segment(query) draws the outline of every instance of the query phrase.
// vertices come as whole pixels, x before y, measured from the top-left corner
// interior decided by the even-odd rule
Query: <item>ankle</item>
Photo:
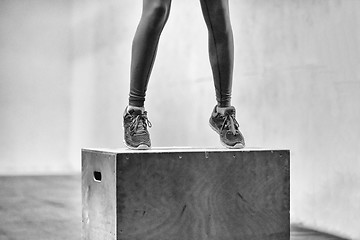
[[[225,107],[220,107],[219,105],[217,106],[216,107],[216,112],[221,113],[219,114],[224,115],[226,110],[227,109],[231,106]]]

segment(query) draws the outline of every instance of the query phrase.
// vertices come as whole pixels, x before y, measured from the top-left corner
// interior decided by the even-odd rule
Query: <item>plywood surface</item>
[[[237,239],[289,239],[289,151],[231,151],[227,152],[223,151],[168,152],[136,154],[132,153],[124,154],[118,154],[117,165],[117,213],[118,239],[142,239],[146,240],[155,239],[175,239],[201,240],[220,239],[224,240]]]

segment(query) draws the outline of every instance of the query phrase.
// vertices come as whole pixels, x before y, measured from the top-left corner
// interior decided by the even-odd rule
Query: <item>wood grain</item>
[[[283,151],[218,151],[211,152],[143,153],[123,153],[117,155],[116,177],[117,197],[117,239],[126,240],[191,240],[274,239],[278,240],[289,239],[289,179],[289,151]]]

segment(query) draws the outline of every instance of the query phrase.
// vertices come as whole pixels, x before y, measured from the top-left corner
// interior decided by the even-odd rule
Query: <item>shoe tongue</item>
[[[146,130],[144,122],[144,119],[140,120],[139,120],[137,127],[138,134],[139,133],[141,133]],[[128,112],[134,117],[139,116],[137,115],[142,115],[144,114],[142,110],[140,109],[130,109]]]
[[[131,109],[128,111],[131,115],[135,116],[143,114],[142,110],[140,109]]]

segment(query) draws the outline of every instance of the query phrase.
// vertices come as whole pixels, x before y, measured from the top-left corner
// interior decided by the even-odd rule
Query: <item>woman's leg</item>
[[[234,50],[233,35],[230,21],[228,0],[200,0],[203,13],[206,24],[207,24],[209,41],[209,54],[213,75],[216,92],[216,95],[218,106],[223,107],[231,106],[232,75],[233,75]]]
[[[164,26],[168,18],[171,4],[171,0],[143,0],[143,9],[141,19],[139,24],[133,41],[130,78],[130,84],[129,105],[124,112],[124,120],[123,124],[124,128],[124,141],[126,146],[132,149],[149,149],[151,146],[150,136],[147,128],[152,126],[151,125],[144,110],[144,104],[147,86],[150,75],[155,58],[159,39]]]
[[[212,68],[216,92],[216,96],[218,104],[214,109],[210,119],[210,125],[220,136],[221,143],[229,148],[243,148],[245,145],[245,141],[243,136],[239,129],[239,125],[235,118],[235,108],[231,104],[232,77],[233,73],[234,51],[233,35],[230,21],[228,0],[200,0],[204,17],[208,28],[209,36],[209,50],[210,60]]]
[[[141,19],[139,24],[133,41],[130,78],[130,83],[129,106],[143,107],[148,83],[157,51],[158,42],[161,34],[169,15],[171,4],[171,0],[143,0],[143,9]]]

